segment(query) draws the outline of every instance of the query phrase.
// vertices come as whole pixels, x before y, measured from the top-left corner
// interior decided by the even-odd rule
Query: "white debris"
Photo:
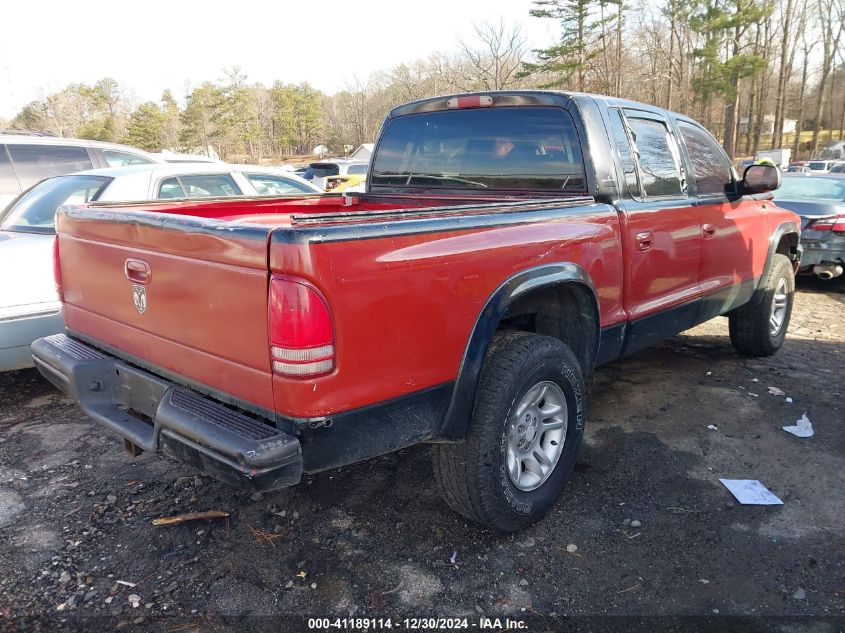
[[[449,560],[451,564],[456,564],[457,555],[457,551],[455,550]]]
[[[710,371],[706,372],[707,377],[708,376],[711,376],[712,375],[712,371]]]
[[[567,552],[569,553],[573,553],[577,552],[578,548],[575,544],[568,544],[566,548]]]
[[[130,594],[127,598],[128,602],[132,605],[133,608],[137,608],[139,606],[141,599],[137,594]]]
[[[714,431],[718,431],[718,427],[717,426],[713,424],[710,424],[706,427],[709,429]]]
[[[785,400],[785,402],[791,404],[793,403],[793,399],[790,397],[786,397]]]
[[[800,419],[796,421],[795,426],[786,426],[782,427],[785,431],[801,438],[808,438],[814,435],[813,427],[805,412]]]
[[[769,491],[759,480],[732,480],[720,478],[720,482],[727,488],[742,505],[782,505],[783,501]]]
[[[756,378],[752,378],[751,381],[756,383],[760,381]]]
[[[784,396],[785,392],[779,388],[773,386],[769,386],[768,388],[768,392],[770,395],[779,396]]]
[[[117,580],[116,583],[122,585],[126,586],[131,588],[136,586],[136,583],[132,583],[127,581],[121,580]]]

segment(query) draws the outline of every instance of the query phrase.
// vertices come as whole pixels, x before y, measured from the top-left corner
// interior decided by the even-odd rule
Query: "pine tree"
[[[548,48],[533,50],[537,57],[537,63],[525,63],[520,76],[539,74],[546,75],[549,79],[541,87],[571,87],[574,78],[574,87],[579,91],[584,91],[586,74],[590,61],[599,54],[600,49],[596,42],[602,23],[594,16],[600,3],[596,0],[535,0],[536,8],[529,10],[532,17],[555,19],[561,23],[560,42]]]

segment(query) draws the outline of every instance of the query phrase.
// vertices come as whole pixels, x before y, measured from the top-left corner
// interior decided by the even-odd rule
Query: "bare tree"
[[[793,155],[797,157],[800,151],[800,139],[804,124],[806,97],[810,59],[813,50],[817,42],[812,33],[808,34],[805,23],[801,29],[802,53],[802,72],[800,85],[795,134],[793,145]]]
[[[779,21],[781,32],[779,69],[775,100],[775,118],[770,148],[775,149],[780,147],[782,143],[784,121],[785,99],[786,90],[794,59],[797,41],[797,28],[792,27],[796,16],[796,0],[787,0],[781,3]]]
[[[839,47],[845,28],[845,0],[819,0],[818,4],[821,38],[823,49],[822,65],[814,114],[814,123],[812,141],[812,154],[816,155],[819,149],[820,133],[822,126],[822,114],[828,92],[829,81],[836,57],[839,53]]]
[[[507,29],[502,18],[497,24],[486,21],[474,24],[475,42],[469,43],[460,39],[460,48],[467,60],[472,80],[485,90],[501,90],[514,87],[518,84],[517,73],[527,52],[525,38],[518,25]]]

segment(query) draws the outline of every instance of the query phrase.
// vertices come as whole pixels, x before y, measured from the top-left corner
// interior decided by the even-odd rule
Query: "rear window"
[[[282,195],[296,193],[315,193],[312,189],[302,183],[289,179],[283,177],[265,174],[244,173],[244,175],[254,187],[258,195]]]
[[[155,162],[139,155],[122,151],[103,149],[103,156],[109,167],[119,167],[133,165],[151,164]]]
[[[57,177],[44,181],[22,195],[8,211],[0,226],[1,230],[42,233],[53,233],[55,229],[55,215],[58,208],[66,204],[83,204],[96,200],[111,181],[111,178],[100,176],[76,175]]]
[[[775,199],[796,199],[840,201],[845,201],[845,178],[827,178],[811,176],[809,177],[793,177],[783,178],[781,185],[775,192]]]
[[[365,164],[361,164],[359,165],[350,165],[347,170],[347,174],[352,175],[366,175],[368,171],[369,165]]]
[[[372,187],[403,188],[495,189],[502,190],[522,189],[582,193],[587,189],[580,146],[571,116],[561,109],[521,107],[442,111],[405,116],[392,120],[384,130],[369,178]]]
[[[7,146],[19,180],[21,187],[25,189],[45,178],[60,175],[91,169],[92,165],[85,147],[66,146],[43,144],[8,144]]]
[[[315,178],[323,178],[331,176],[339,175],[340,171],[339,166],[332,164],[312,164],[302,175],[303,178],[307,180],[312,180]]]
[[[162,181],[159,190],[158,199],[173,198],[229,197],[242,195],[241,191],[231,176],[227,174],[210,174],[208,175],[187,175],[168,178]]]

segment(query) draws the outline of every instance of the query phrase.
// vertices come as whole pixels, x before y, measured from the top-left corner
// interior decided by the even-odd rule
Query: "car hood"
[[[53,274],[52,248],[55,236],[51,234],[41,234],[7,231],[0,231],[0,317],[7,312],[13,312],[15,307],[26,306],[38,307],[34,304],[43,304],[40,309],[49,309],[54,302],[55,308],[59,307]]]

